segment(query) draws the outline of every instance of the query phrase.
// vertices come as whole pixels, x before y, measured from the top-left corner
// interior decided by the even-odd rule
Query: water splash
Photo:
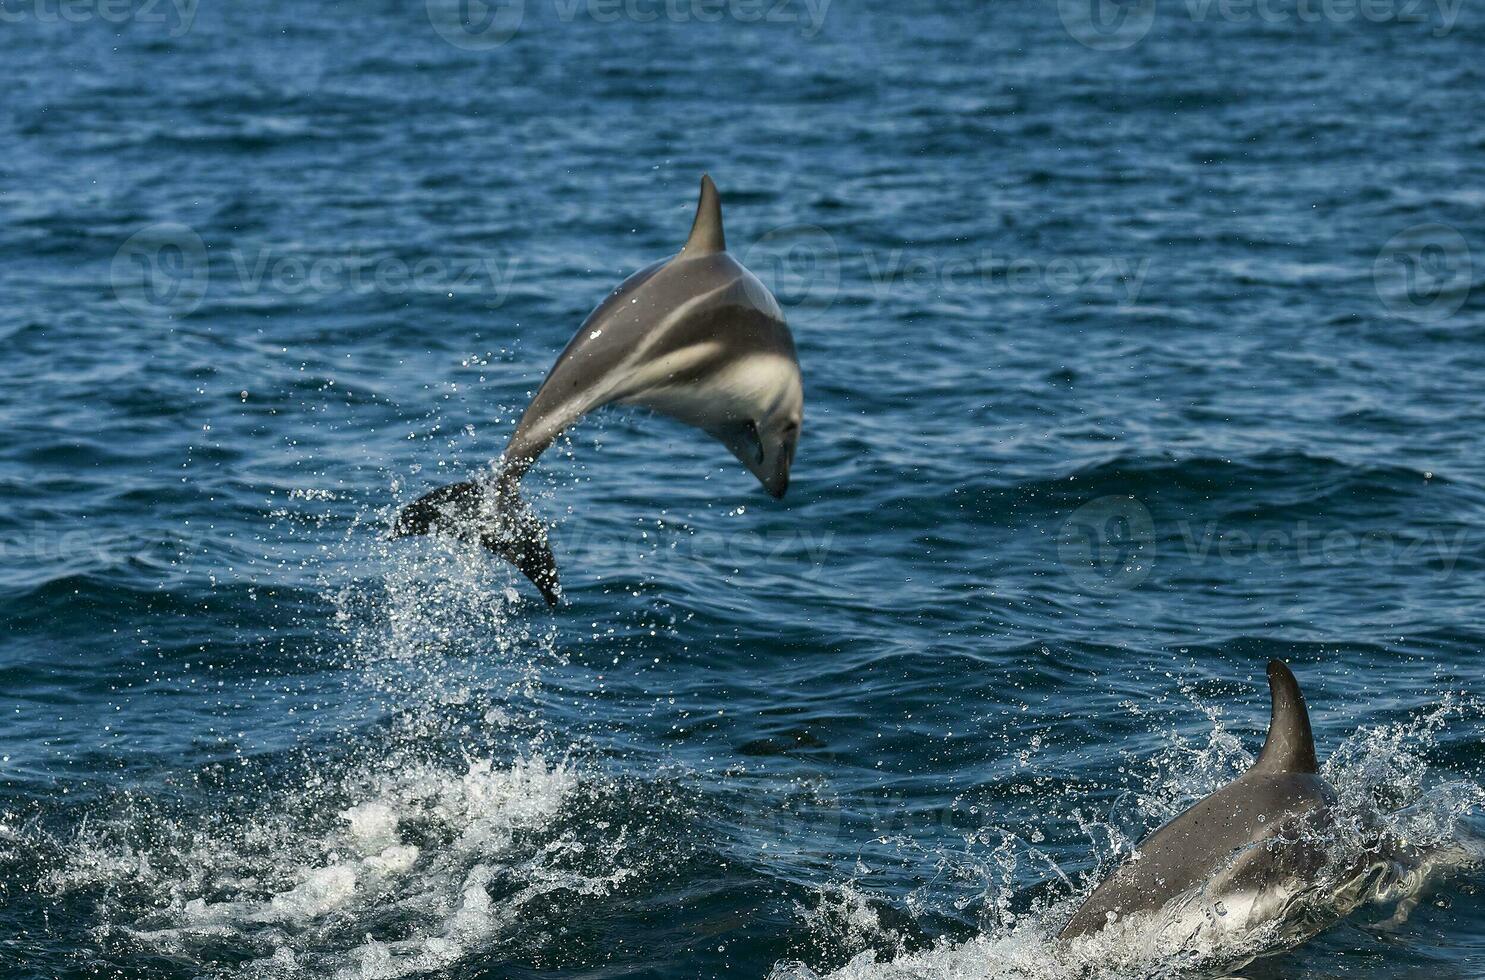
[[[816,907],[800,909],[813,930],[830,932],[830,958],[844,964],[828,970],[795,960],[776,964],[770,980],[1009,980],[1118,980],[1223,976],[1253,960],[1287,950],[1360,906],[1391,913],[1373,929],[1404,929],[1408,914],[1427,893],[1459,874],[1476,874],[1485,863],[1485,787],[1428,763],[1446,725],[1481,717],[1481,703],[1448,695],[1438,706],[1399,724],[1358,729],[1333,754],[1322,772],[1338,792],[1334,825],[1305,843],[1323,852],[1326,865],[1312,885],[1293,894],[1280,917],[1249,928],[1243,895],[1230,903],[1197,893],[1179,898],[1158,913],[1071,943],[1054,938],[1070,914],[1098,884],[1094,874],[1080,886],[1038,844],[1046,836],[1039,826],[1018,834],[1001,828],[966,835],[964,853],[940,853],[937,860],[985,883],[977,899],[981,928],[967,939],[948,936],[914,944],[884,923],[879,907],[887,905],[856,880],[820,888]],[[1202,708],[1211,723],[1204,743],[1170,732],[1165,746],[1135,778],[1137,783],[1104,818],[1073,813],[1105,871],[1133,850],[1138,836],[1239,773],[1253,760],[1214,710]],[[1131,814],[1153,816],[1139,829]]]
[[[514,614],[518,600],[504,570],[473,550],[442,541],[395,553],[359,519],[346,534],[342,562],[362,557],[369,541],[380,575],[348,581],[328,567],[317,573],[334,606],[335,664],[355,678],[351,691],[368,701],[362,724],[323,732],[312,719],[297,750],[244,759],[113,794],[70,831],[19,830],[45,867],[38,887],[55,901],[88,900],[96,907],[94,935],[103,949],[197,964],[204,971],[257,976],[391,978],[445,969],[475,951],[489,951],[520,927],[523,910],[550,893],[602,897],[637,872],[628,864],[622,827],[608,835],[571,818],[574,801],[606,793],[609,778],[580,759],[580,748],[547,728],[535,709],[543,667],[559,661],[552,626]]]

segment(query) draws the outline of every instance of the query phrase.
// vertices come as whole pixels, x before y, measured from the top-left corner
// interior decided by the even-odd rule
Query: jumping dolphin
[[[393,537],[443,530],[478,539],[485,547],[513,562],[555,606],[561,590],[545,527],[517,495],[521,477],[562,432],[593,410],[611,404],[642,406],[701,429],[723,443],[776,499],[785,495],[802,421],[802,381],[793,339],[778,303],[763,284],[726,251],[718,191],[709,176],[703,176],[694,223],[682,251],[632,274],[589,315],[558,358],[517,425],[491,479],[460,482],[434,490],[405,508],[394,524]]]
[[[1115,923],[1161,910],[1178,897],[1193,897],[1197,928],[1210,922],[1224,929],[1249,928],[1282,919],[1296,897],[1308,892],[1326,865],[1325,853],[1314,841],[1326,825],[1336,794],[1320,776],[1307,708],[1295,677],[1283,663],[1275,660],[1267,667],[1273,709],[1267,739],[1256,762],[1242,776],[1191,806],[1138,844],[1133,855],[1088,897],[1059,935],[1066,939],[1098,932]]]

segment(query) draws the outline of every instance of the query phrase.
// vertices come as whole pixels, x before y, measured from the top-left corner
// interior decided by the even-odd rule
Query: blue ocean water
[[[940,977],[1199,976],[1212,966],[1123,955],[1078,962],[1050,940],[1083,892],[1143,833],[1242,768],[1268,718],[1263,663],[1284,657],[1304,683],[1331,782],[1442,853],[1477,855],[1485,820],[1481,695],[1485,636],[1485,293],[1485,19],[1471,3],[944,3],[668,2],[88,3],[4,0],[0,194],[0,625],[0,973],[7,977]],[[806,382],[806,418],[789,497],[773,502],[718,444],[664,419],[614,412],[584,423],[527,481],[552,531],[568,603],[552,613],[511,569],[448,543],[383,539],[397,505],[485,465],[581,318],[624,276],[680,247],[703,170],[721,186],[730,247],[774,289],[789,314]],[[1368,906],[1309,943],[1242,968],[1259,977],[1478,977],[1485,968],[1485,878],[1461,858],[1390,906]]]

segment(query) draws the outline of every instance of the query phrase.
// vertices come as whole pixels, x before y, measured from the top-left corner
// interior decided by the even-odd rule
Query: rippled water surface
[[[0,972],[7,977],[959,977],[1180,976],[1466,978],[1484,973],[1482,703],[1485,674],[1485,292],[1485,18],[1478,3],[1402,5],[1384,17],[1178,3],[1085,9],[1037,2],[651,5],[535,1],[489,9],[434,2],[69,5],[3,2],[0,211]],[[579,426],[527,480],[552,533],[568,602],[552,613],[511,569],[447,543],[383,540],[395,506],[486,464],[578,322],[620,279],[682,243],[703,170],[722,187],[730,248],[776,290],[793,326],[807,387],[804,433],[788,498],[773,502],[718,444],[665,419],[614,411]],[[1263,737],[1268,658],[1289,660],[1308,694],[1321,756],[1350,813],[1375,813],[1448,860],[1306,944],[1241,967],[1052,943],[1079,898],[1141,834],[1242,769]]]

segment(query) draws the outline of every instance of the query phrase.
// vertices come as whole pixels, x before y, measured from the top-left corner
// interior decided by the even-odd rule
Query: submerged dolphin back
[[[1249,919],[1259,918],[1281,906],[1293,883],[1314,876],[1322,862],[1302,841],[1312,820],[1334,800],[1334,793],[1319,776],[1307,712],[1297,683],[1286,665],[1274,660],[1267,668],[1273,705],[1269,734],[1262,754],[1244,775],[1201,800],[1138,843],[1134,854],[1091,894],[1060,933],[1062,939],[1095,933],[1131,915],[1154,912],[1203,885],[1202,901],[1217,903],[1224,894],[1239,893],[1248,899]]]

